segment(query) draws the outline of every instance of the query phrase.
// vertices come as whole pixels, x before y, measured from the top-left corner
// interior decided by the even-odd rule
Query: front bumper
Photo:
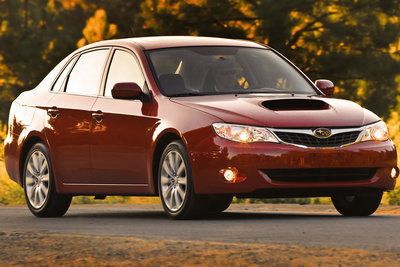
[[[238,195],[255,193],[264,190],[272,192],[274,188],[278,192],[283,192],[281,197],[286,197],[285,191],[289,191],[295,195],[297,190],[299,194],[306,195],[308,191],[313,192],[310,196],[319,195],[331,195],[335,189],[358,188],[379,188],[387,191],[394,188],[396,181],[391,175],[391,170],[397,165],[397,158],[396,149],[392,141],[388,140],[383,142],[371,141],[359,143],[337,149],[317,149],[303,148],[288,144],[256,143],[242,144],[223,139],[214,135],[199,142],[193,147],[189,147],[192,171],[195,187],[195,192],[199,194],[231,194]],[[271,179],[264,171],[270,169],[306,169],[308,168],[376,168],[376,172],[369,178],[361,180],[352,180],[313,182],[284,182]],[[244,181],[236,183],[227,183],[220,171],[227,168],[237,168],[241,177],[247,177]]]

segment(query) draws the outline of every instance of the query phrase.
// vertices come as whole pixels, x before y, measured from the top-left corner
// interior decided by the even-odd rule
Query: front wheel
[[[333,203],[338,212],[345,216],[368,216],[372,214],[376,211],[380,204],[382,198],[383,192],[382,190],[375,190],[371,191],[365,191],[358,194],[352,195],[337,195],[331,197]]]
[[[207,197],[195,194],[188,154],[185,147],[181,141],[173,141],[165,149],[161,157],[158,172],[158,183],[159,193],[162,203],[164,209],[169,216],[174,219],[189,219],[199,217],[203,215],[207,209]]]
[[[209,196],[208,199],[209,202],[208,207],[208,211],[211,213],[218,213],[222,212],[227,209],[228,209],[232,202],[233,196],[229,195],[225,196],[226,195],[218,196],[220,195],[217,195],[213,196]]]
[[[27,204],[31,212],[38,217],[56,217],[64,215],[68,209],[71,203],[72,197],[68,195],[61,195],[56,192],[54,177],[48,149],[43,143],[37,143],[29,151],[25,161],[23,175],[23,180],[24,192]]]

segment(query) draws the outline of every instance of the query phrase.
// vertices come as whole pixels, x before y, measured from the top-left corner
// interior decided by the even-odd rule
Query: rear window
[[[103,49],[87,52],[82,54],[73,68],[67,79],[65,92],[70,93],[86,95],[91,95],[93,96],[98,95],[99,90],[106,60],[108,56],[109,49]]]
[[[64,69],[62,73],[59,76],[56,82],[52,88],[52,91],[59,92],[59,91],[63,91],[65,85],[64,82],[65,81],[68,74],[72,67],[75,63],[78,57],[76,57],[72,59]]]

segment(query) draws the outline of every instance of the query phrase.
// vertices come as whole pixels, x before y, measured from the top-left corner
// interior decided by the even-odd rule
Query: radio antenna
[[[128,25],[128,27],[130,31],[131,37],[135,37],[132,29],[131,25]]]

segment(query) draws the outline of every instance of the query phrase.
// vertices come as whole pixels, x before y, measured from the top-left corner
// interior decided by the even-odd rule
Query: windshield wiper
[[[184,93],[180,93],[169,95],[167,96],[170,97],[177,97],[192,96],[201,96],[206,94],[196,93],[190,92],[186,92]]]

